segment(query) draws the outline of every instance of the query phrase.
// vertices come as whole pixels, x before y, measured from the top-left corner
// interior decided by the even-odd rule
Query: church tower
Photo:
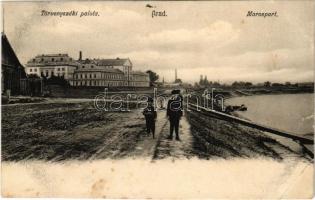
[[[175,68],[175,83],[177,79],[177,68]]]

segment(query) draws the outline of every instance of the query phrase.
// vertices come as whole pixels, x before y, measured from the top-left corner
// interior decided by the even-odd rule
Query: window
[[[54,61],[54,58],[52,58],[51,61]]]
[[[85,74],[85,78],[87,78],[87,74]]]
[[[41,62],[45,61],[43,60],[45,59],[41,58]]]
[[[33,59],[33,62],[35,62],[35,59]]]
[[[92,66],[91,64],[91,68],[94,68],[93,64]]]
[[[60,61],[63,61],[63,58],[60,58]]]
[[[82,67],[83,68],[85,68],[84,64]]]
[[[60,68],[57,68],[57,71],[60,71]]]
[[[62,68],[62,71],[65,71],[65,68]]]
[[[37,72],[37,69],[35,67],[34,71]]]
[[[92,78],[92,74],[90,74],[90,78]]]
[[[50,76],[49,75],[49,73],[47,69],[46,71],[46,77]]]
[[[30,72],[32,72],[32,68],[31,67]]]
[[[96,78],[96,74],[94,74],[94,78]]]
[[[81,73],[81,78],[82,80],[83,76]]]

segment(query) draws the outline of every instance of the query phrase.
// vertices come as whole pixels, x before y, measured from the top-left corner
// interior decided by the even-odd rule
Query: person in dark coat
[[[154,108],[153,104],[153,100],[152,98],[148,98],[148,105],[143,111],[143,115],[145,116],[146,124],[147,134],[149,135],[151,131],[152,133],[153,138],[155,138],[155,122],[157,117],[157,113]]]
[[[173,90],[172,93],[172,95],[169,101],[168,100],[167,111],[167,115],[170,122],[170,134],[168,138],[168,139],[172,139],[174,130],[175,130],[176,138],[176,140],[180,140],[179,135],[179,122],[183,114],[182,110],[183,106],[183,98],[180,94],[180,90]]]

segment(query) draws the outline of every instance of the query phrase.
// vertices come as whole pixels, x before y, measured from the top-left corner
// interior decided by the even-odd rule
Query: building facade
[[[1,71],[1,87],[2,93],[4,93],[8,92],[13,95],[15,95],[20,94],[21,80],[22,78],[26,78],[26,74],[23,67],[20,62],[6,36],[3,32],[2,34],[2,47],[1,66],[2,64]]]
[[[149,87],[149,76],[147,73],[136,71],[132,71],[132,63],[129,58],[125,59],[118,58],[114,59],[82,59],[82,53],[81,51],[78,60],[74,60],[66,54],[59,54],[39,55],[29,61],[26,66],[26,74],[35,74],[39,76],[44,76],[48,78],[52,76],[62,76],[69,82],[71,86],[77,87],[81,86],[94,87]]]
[[[73,79],[69,81],[71,86],[93,86],[114,87],[121,87],[125,85],[125,77],[124,73],[120,70],[112,67],[109,67],[99,66],[95,60],[93,60],[85,59],[87,60],[79,61],[77,70],[75,70]]]
[[[150,85],[149,75],[146,73],[138,71],[132,71],[130,74],[130,79],[129,83],[131,87],[149,87]]]
[[[26,73],[29,74],[35,74],[39,76],[39,77],[44,76],[49,79],[51,76],[62,76],[67,80],[71,80],[73,77],[74,71],[77,69],[78,63],[66,54],[48,54],[46,55],[42,54],[44,55],[39,55],[32,59],[27,62],[26,67]]]

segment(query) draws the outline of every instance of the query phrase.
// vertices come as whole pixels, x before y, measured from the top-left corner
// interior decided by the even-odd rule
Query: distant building
[[[42,54],[44,55],[39,55],[34,58],[33,58],[27,62],[26,67],[26,73],[29,74],[35,74],[39,76],[39,77],[44,76],[48,78],[52,76],[62,76],[67,80],[72,80],[74,72],[77,68],[78,67],[78,63],[66,54]]]
[[[20,90],[21,78],[25,78],[26,76],[24,69],[15,53],[6,36],[3,32],[1,36],[2,38],[2,44],[1,71],[1,83],[2,89],[1,87],[2,93],[3,93],[7,91],[11,91],[9,92],[14,95],[20,93]]]
[[[30,60],[27,64],[27,74],[36,74],[39,76],[44,76],[48,78],[53,75],[58,76],[63,76],[67,80],[68,80],[71,86],[86,86],[119,87],[149,87],[149,76],[147,73],[136,71],[132,71],[132,64],[129,58],[125,59],[118,58],[114,59],[82,59],[82,52],[80,51],[78,60],[74,60],[66,54],[56,54],[40,55]]]
[[[93,59],[93,62],[99,67],[103,69],[114,69],[118,70],[117,73],[124,73],[123,74],[123,84],[119,86],[131,86],[130,81],[131,78],[132,64],[129,58],[125,59],[117,58],[115,59]],[[116,75],[119,76],[118,74]]]
[[[302,83],[297,83],[298,87],[314,87],[314,82],[300,82]]]
[[[134,87],[149,87],[150,85],[149,75],[146,73],[138,71],[132,71],[130,74],[129,86]]]

